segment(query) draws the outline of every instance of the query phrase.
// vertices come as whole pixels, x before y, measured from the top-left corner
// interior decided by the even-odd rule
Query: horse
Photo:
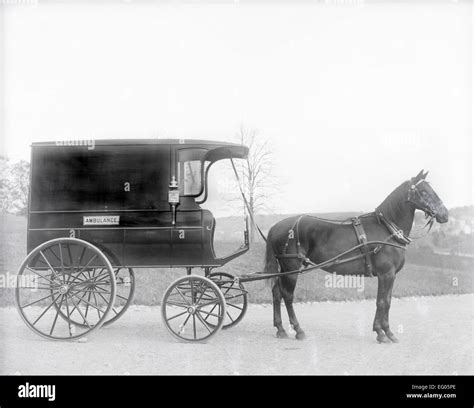
[[[274,325],[277,329],[277,338],[289,338],[282,325],[281,310],[281,301],[283,297],[291,325],[296,333],[296,339],[305,339],[305,334],[298,321],[293,306],[294,293],[299,274],[279,274],[290,271],[301,270],[308,265],[318,265],[339,255],[359,245],[358,256],[353,256],[345,262],[328,263],[320,269],[328,272],[343,275],[360,275],[366,277],[376,276],[378,281],[375,318],[373,324],[377,342],[382,343],[399,342],[389,327],[389,313],[395,276],[404,267],[406,246],[410,241],[409,236],[413,225],[415,210],[422,210],[427,218],[430,229],[435,219],[439,224],[448,222],[448,210],[426,179],[428,172],[421,170],[418,174],[395,188],[374,211],[349,220],[341,221],[330,220],[308,215],[300,215],[289,217],[273,225],[269,231],[266,244],[265,267],[264,273],[278,274],[272,285]],[[376,241],[383,244],[370,244]]]

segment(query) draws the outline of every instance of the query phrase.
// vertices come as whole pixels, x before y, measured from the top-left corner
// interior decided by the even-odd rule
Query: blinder
[[[415,205],[415,207],[421,210],[425,213],[425,217],[429,218],[425,226],[429,226],[429,230],[431,230],[435,220],[437,213],[431,206],[429,201],[424,198],[417,187],[420,184],[426,181],[422,179],[416,183],[411,185],[410,190],[409,188],[407,200]]]

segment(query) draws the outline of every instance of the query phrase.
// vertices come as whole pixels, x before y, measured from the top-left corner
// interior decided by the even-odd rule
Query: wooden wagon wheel
[[[114,272],[116,283],[116,295],[114,305],[107,320],[103,324],[104,327],[109,325],[118,320],[126,311],[132,302],[135,289],[135,278],[133,268],[118,267],[114,267]],[[87,327],[82,318],[83,317],[76,314],[74,318],[70,315],[69,319],[74,325],[79,326]],[[59,302],[55,301],[54,307],[59,311],[59,315],[64,319],[68,320],[68,316],[59,308]],[[101,286],[106,285],[109,283],[107,278],[100,282]]]
[[[213,272],[208,277],[215,282],[223,294],[226,301],[226,315],[222,329],[227,329],[236,325],[242,320],[247,310],[248,304],[248,294],[243,285],[235,281],[233,275],[225,272]]]
[[[226,305],[225,298],[217,285],[211,280],[202,276],[190,275],[178,279],[171,284],[166,291],[163,297],[161,307],[162,317],[166,327],[173,336],[181,340],[192,342],[207,340],[213,336],[220,330],[223,325],[225,317]]]
[[[115,303],[111,313],[111,317],[103,323],[104,326],[108,326],[118,320],[126,311],[130,305],[133,299],[135,290],[135,276],[132,268],[119,267],[114,269],[114,271],[117,288]]]
[[[44,243],[33,250],[26,258],[20,268],[17,276],[16,299],[17,307],[21,316],[30,329],[45,338],[57,340],[73,340],[88,335],[100,327],[107,321],[114,304],[116,292],[116,284],[114,270],[106,256],[95,246],[85,241],[73,238],[58,238]],[[67,317],[58,319],[61,315]]]

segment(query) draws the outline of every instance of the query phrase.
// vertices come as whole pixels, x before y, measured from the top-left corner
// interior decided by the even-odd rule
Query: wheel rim
[[[216,334],[221,328],[223,324],[226,310],[224,297],[216,284],[209,279],[199,276],[187,276],[179,279],[170,285],[163,297],[161,310],[164,323],[167,328],[173,336],[181,340],[193,342],[207,340]]]
[[[242,284],[234,280],[234,276],[225,272],[214,272],[209,275],[209,278],[215,282],[220,289],[226,301],[226,313],[222,329],[227,329],[236,325],[242,320],[247,310],[248,304],[248,297],[247,292]]]
[[[110,314],[109,319],[103,323],[105,327],[117,321],[126,311],[130,305],[132,303],[135,289],[135,276],[132,268],[115,268],[114,272],[116,283],[116,293],[115,302]]]
[[[20,268],[17,279],[16,297],[17,307],[25,323],[36,333],[47,338],[57,340],[71,340],[80,338],[99,328],[106,321],[114,303],[116,290],[115,279],[112,267],[103,253],[94,246],[84,241],[72,238],[61,238],[44,243],[32,251],[25,260]]]

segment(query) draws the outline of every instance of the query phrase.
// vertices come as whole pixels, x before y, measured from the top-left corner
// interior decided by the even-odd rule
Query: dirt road
[[[169,335],[161,321],[159,307],[132,306],[123,318],[110,327],[99,330],[86,341],[70,342],[55,342],[42,339],[27,328],[14,308],[0,308],[0,374],[7,374],[242,374],[473,374],[473,310],[474,294],[431,297],[392,299],[391,327],[401,340],[399,344],[377,344],[371,328],[375,307],[375,301],[297,304],[296,312],[308,338],[304,341],[276,339],[272,321],[272,309],[270,305],[251,305],[244,320],[235,328],[221,332],[206,344],[179,343]]]

